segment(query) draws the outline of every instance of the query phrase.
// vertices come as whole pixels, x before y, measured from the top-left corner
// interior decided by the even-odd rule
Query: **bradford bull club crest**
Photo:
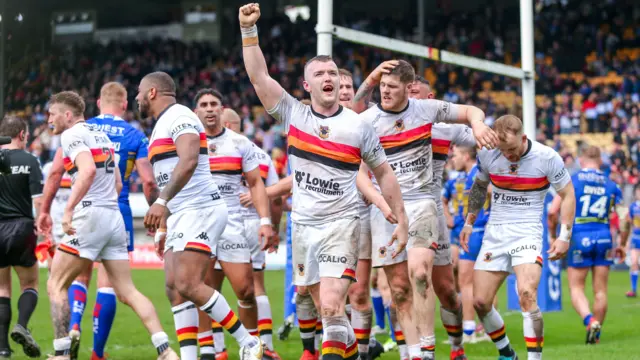
[[[304,264],[299,264],[297,265],[298,269],[299,276],[304,276],[304,272],[305,268]]]
[[[492,259],[492,253],[490,252],[488,252],[484,254],[484,261],[486,262],[490,262]]]
[[[330,133],[330,130],[328,126],[320,126],[319,135],[319,137],[323,139],[327,139]]]
[[[379,253],[379,257],[381,258],[385,258],[387,253],[387,251],[386,247],[382,246],[384,247],[380,247],[378,251]]]
[[[509,174],[512,175],[517,175],[517,171],[519,167],[519,165],[517,164],[510,164],[509,169]]]
[[[399,119],[395,121],[395,128],[397,131],[401,131],[404,130],[404,123],[403,119]]]
[[[216,152],[217,148],[217,146],[216,145],[212,143],[213,144],[209,144],[208,149],[209,156],[214,156]]]

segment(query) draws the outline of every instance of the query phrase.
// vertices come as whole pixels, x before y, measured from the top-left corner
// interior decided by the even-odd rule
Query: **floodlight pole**
[[[333,0],[318,0],[318,5],[317,14],[318,14],[316,30],[317,36],[317,55],[332,55],[333,22]]]
[[[417,0],[418,22],[418,35],[419,39],[418,43],[422,45],[424,44],[425,28],[425,0]],[[418,64],[418,75],[424,76],[425,66],[425,62],[424,58],[420,57]]]
[[[524,132],[531,139],[535,139],[536,131],[535,84],[534,51],[534,35],[533,6],[533,0],[520,0],[521,60],[521,65],[524,72],[524,77],[522,80],[522,104]]]

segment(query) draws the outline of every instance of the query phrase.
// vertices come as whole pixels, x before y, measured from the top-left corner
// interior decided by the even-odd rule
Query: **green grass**
[[[545,313],[545,342],[544,359],[566,359],[595,360],[619,358],[628,359],[640,359],[640,342],[637,333],[637,322],[640,317],[640,300],[624,298],[624,294],[628,288],[628,273],[616,272],[611,275],[609,297],[609,311],[603,332],[601,344],[588,347],[584,345],[584,328],[581,320],[571,307],[565,277],[563,285],[564,312]],[[119,305],[114,326],[107,349],[110,359],[118,360],[151,359],[156,357],[147,333],[133,312],[127,307]],[[164,294],[164,275],[162,271],[146,270],[134,271],[134,280],[142,292],[152,299],[158,311],[163,325],[172,340],[172,347],[178,352],[170,306]],[[43,349],[44,354],[52,353],[52,338],[53,332],[49,314],[49,306],[46,294],[46,271],[41,271],[41,299],[29,326]],[[519,312],[505,312],[506,296],[503,288],[500,295],[501,308],[507,327],[507,332],[521,359],[527,359],[522,335],[522,318]],[[282,322],[283,302],[283,272],[266,272],[269,295],[273,309],[274,332]],[[83,330],[81,359],[89,359],[92,342],[92,324],[91,315],[95,298],[95,282],[90,289],[87,309],[82,326]],[[294,331],[285,343],[275,339],[275,347],[284,360],[299,360],[301,348],[298,332]],[[497,359],[497,352],[491,342],[467,345],[467,353],[470,359]],[[436,328],[438,341],[437,356],[441,359],[448,358],[449,346],[442,343],[446,336],[438,318]],[[227,337],[230,359],[237,359],[237,347],[232,338]],[[236,304],[236,299],[225,282],[224,294],[231,304]],[[14,279],[14,303],[13,322],[17,317],[16,302],[19,295],[16,291],[18,287]],[[17,344],[11,343],[17,359],[26,359]],[[397,351],[383,355],[383,360],[398,359]]]

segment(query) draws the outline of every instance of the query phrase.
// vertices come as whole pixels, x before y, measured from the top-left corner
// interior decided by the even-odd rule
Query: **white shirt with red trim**
[[[274,185],[280,180],[274,164],[270,156],[265,151],[258,147],[255,147],[255,154],[259,164],[260,175],[266,187]],[[244,218],[260,218],[254,206],[250,206],[248,207],[241,207],[241,213]],[[243,179],[241,191],[243,193],[247,193],[250,191],[245,180]]]

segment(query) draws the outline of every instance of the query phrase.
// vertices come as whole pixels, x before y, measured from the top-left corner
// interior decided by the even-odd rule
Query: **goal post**
[[[517,67],[473,57],[431,47],[338,26],[333,24],[333,0],[318,0],[318,22],[316,27],[317,39],[317,55],[332,55],[332,36],[342,40],[368,46],[384,49],[422,58],[475,69],[486,72],[520,79],[522,83],[522,94],[523,122],[525,133],[529,138],[534,139],[536,130],[535,119],[535,85],[534,62],[533,13],[533,0],[520,0],[521,56],[521,67]]]

